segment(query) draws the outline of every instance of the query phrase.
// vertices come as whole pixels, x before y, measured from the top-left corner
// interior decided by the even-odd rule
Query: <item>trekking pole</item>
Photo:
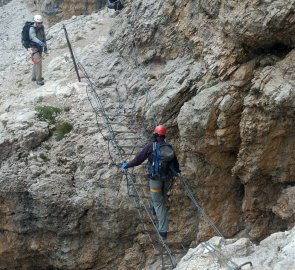
[[[65,35],[67,42],[67,44],[69,48],[71,55],[71,57],[73,61],[75,69],[78,79],[79,82],[81,82],[81,78],[80,78],[77,65],[75,59],[72,49],[71,44],[69,40],[68,34],[66,28],[64,24],[63,25],[62,29],[63,27],[65,34]]]

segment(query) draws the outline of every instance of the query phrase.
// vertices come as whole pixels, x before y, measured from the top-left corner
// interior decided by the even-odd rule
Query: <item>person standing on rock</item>
[[[124,5],[123,7],[123,0],[108,0],[108,7],[109,9],[113,9],[117,12],[123,9]]]
[[[43,24],[43,19],[41,15],[35,15],[34,18],[34,23],[30,28],[29,32],[29,36],[31,43],[30,42],[32,53],[33,68],[32,75],[32,81],[36,81],[37,85],[44,85],[44,80],[42,76],[42,57],[43,49],[45,53],[47,53],[47,49],[45,32]]]
[[[126,169],[140,165],[148,158],[148,171],[149,183],[152,200],[152,209],[155,213],[159,223],[158,228],[159,233],[163,240],[166,240],[169,225],[167,209],[165,204],[167,192],[170,190],[173,182],[173,178],[180,172],[179,165],[176,155],[171,145],[165,142],[165,138],[167,131],[163,125],[157,125],[153,133],[154,141],[145,146],[136,156],[134,159],[127,163],[125,162],[122,163],[122,171],[124,172]]]

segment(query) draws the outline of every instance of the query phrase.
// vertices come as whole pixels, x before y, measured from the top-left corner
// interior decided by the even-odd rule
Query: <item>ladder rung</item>
[[[129,196],[129,197],[134,198],[146,199],[150,199],[152,197],[146,196],[141,196],[132,194],[130,195]]]
[[[112,124],[117,125],[123,125],[121,124],[125,122],[126,124],[125,126],[131,127],[129,126],[134,126],[134,125],[127,122],[127,124],[126,121],[130,120],[128,119],[121,119],[123,120],[119,122],[117,121],[109,120],[109,122],[112,126]]]
[[[162,266],[167,267],[172,267],[172,264],[171,263],[169,264],[166,263]],[[165,269],[166,269],[166,268],[165,267]]]
[[[138,132],[132,131],[114,131],[114,133],[121,134],[126,134],[124,133],[128,134],[129,133],[135,134]]]
[[[168,246],[170,247],[170,246],[175,248],[176,247],[182,246],[182,243],[180,242],[181,243],[177,242],[170,242],[172,243],[167,243]]]
[[[143,195],[138,197],[136,196],[131,196],[131,198],[136,198],[144,200],[149,199],[151,199],[151,197],[146,195]]]
[[[126,140],[134,140],[132,139],[137,140],[142,140],[142,138],[138,137],[133,137],[135,138],[129,137],[127,138],[120,138],[116,139],[117,141]]]
[[[137,174],[132,174],[132,176],[133,176],[136,177],[134,176],[148,177],[148,174],[146,173],[135,173]]]
[[[130,183],[130,184],[127,185],[132,187],[133,186],[141,186],[148,187],[148,184],[143,184],[133,183],[135,184]]]
[[[145,220],[143,221],[141,220],[139,221],[140,224],[153,224],[153,222],[151,220]],[[154,222],[155,223],[155,222]]]
[[[173,254],[183,254],[187,253],[187,250],[182,250],[184,251],[174,251]]]
[[[121,123],[125,121],[120,122],[111,122],[110,120],[109,124],[112,125],[121,125],[123,124]]]
[[[164,253],[156,253],[155,256],[168,256],[170,255],[166,252],[162,252]],[[184,254],[185,252],[186,251],[180,252],[181,251],[176,251],[174,252],[173,250],[173,254]],[[169,247],[169,244],[166,245]]]
[[[168,254],[166,253],[156,253],[155,256],[168,256]],[[174,255],[174,252],[173,253]]]
[[[129,197],[134,197],[138,198],[140,196],[136,194],[129,194]]]
[[[168,231],[168,235],[179,232],[180,231],[174,231],[176,230],[172,231]]]
[[[151,231],[144,230],[142,231],[146,231],[151,234],[156,232],[155,231],[154,229],[149,230]],[[172,233],[174,232],[170,232],[168,233]],[[168,245],[169,245],[169,244],[168,243]]]
[[[128,145],[124,146],[118,146],[121,148],[142,148],[145,146],[139,145],[141,146],[134,145],[130,146],[132,145]]]
[[[131,113],[129,114],[124,113],[126,114],[122,113],[120,113],[120,116],[127,116],[128,117],[133,116]]]

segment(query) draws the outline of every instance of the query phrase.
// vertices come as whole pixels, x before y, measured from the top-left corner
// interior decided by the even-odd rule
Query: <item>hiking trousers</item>
[[[165,182],[163,181],[155,180],[151,180],[150,178],[149,183],[152,200],[152,204],[156,213],[156,214],[158,221],[158,229],[160,233],[167,233],[168,231],[169,223],[168,218],[168,214],[165,201],[166,201],[166,196],[167,192],[165,186]]]
[[[32,47],[32,58],[33,62],[32,79],[34,81],[41,82],[42,80],[42,51],[38,50],[38,48]]]

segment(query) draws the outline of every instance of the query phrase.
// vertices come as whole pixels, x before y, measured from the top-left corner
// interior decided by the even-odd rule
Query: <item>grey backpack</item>
[[[173,164],[173,161],[175,157],[175,153],[171,145],[165,142],[163,143],[154,142],[153,145],[153,157],[152,162],[149,166],[148,170],[149,174],[152,179],[165,180],[173,178],[177,173],[175,172]]]

